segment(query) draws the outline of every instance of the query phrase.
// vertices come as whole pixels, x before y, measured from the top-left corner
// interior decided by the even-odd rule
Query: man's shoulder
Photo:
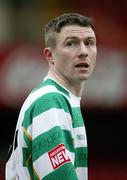
[[[46,89],[47,93],[49,91],[51,91],[59,92],[69,97],[69,93],[66,89],[66,88],[63,87],[60,83],[55,80],[49,78],[45,78],[43,82],[36,88],[31,92],[33,92],[40,89],[44,89],[42,88]]]
[[[64,96],[61,92],[57,91],[49,91],[47,92],[38,98],[34,101],[34,105],[37,107],[40,106],[38,107],[43,106],[43,107],[45,106],[51,108],[55,107],[57,108],[61,108],[69,103],[67,99],[68,98]]]
[[[31,109],[32,107],[32,109],[36,107],[36,108],[45,107],[50,108],[54,106],[55,107],[62,108],[64,106],[70,106],[69,100],[69,96],[68,92],[65,91],[63,87],[56,83],[56,82],[49,79],[48,79],[44,81],[43,81],[38,87],[31,91],[31,92],[27,98],[26,99],[24,103],[22,108],[25,110],[23,111],[25,111],[30,108]]]
[[[68,103],[69,105],[69,102],[66,96],[55,88],[54,86],[45,86],[43,87],[38,89],[31,93],[30,94],[25,101],[23,105],[23,108],[27,109],[32,108],[32,109],[43,107],[43,108],[46,107],[48,108],[57,107],[61,108],[66,105],[66,107]]]

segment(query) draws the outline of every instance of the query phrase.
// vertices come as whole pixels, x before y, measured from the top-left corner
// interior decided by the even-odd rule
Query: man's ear
[[[54,64],[53,60],[53,56],[52,49],[48,47],[44,49],[44,56],[48,62]]]

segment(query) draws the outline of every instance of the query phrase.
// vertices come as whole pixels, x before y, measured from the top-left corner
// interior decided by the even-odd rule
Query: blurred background
[[[1,123],[0,128],[0,180],[4,180],[4,169],[9,146],[13,138],[14,131],[21,106],[30,91],[40,83],[46,74],[48,68],[43,55],[44,42],[43,39],[43,29],[45,24],[54,17],[62,13],[75,12],[94,17],[97,40],[98,52],[97,63],[95,71],[91,78],[86,83],[82,101],[82,111],[85,121],[87,131],[89,150],[89,180],[127,180],[127,124],[127,42],[126,34],[127,30],[127,1],[125,0],[118,1],[112,0],[103,1],[101,0],[92,1],[80,0],[72,0],[66,1],[56,0],[52,1],[48,0],[45,1],[41,0],[0,0],[0,84],[0,117]]]

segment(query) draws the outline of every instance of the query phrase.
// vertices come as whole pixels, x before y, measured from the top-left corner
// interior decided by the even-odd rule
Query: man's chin
[[[89,74],[90,75],[86,75],[79,77],[80,82],[81,81],[85,81],[90,78],[91,75]]]

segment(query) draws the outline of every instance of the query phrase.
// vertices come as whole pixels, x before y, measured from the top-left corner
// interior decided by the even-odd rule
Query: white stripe
[[[42,156],[40,156],[36,161],[35,160],[33,164],[35,169],[37,173],[41,179],[43,178],[54,171],[53,167],[48,154],[46,153]],[[74,153],[69,152],[71,151],[66,150],[67,154],[68,154],[71,161],[74,166]]]
[[[63,109],[59,109],[53,108],[39,115],[34,118],[33,119],[33,124],[29,126],[28,131],[29,133],[32,125],[33,132],[32,130],[32,135],[31,135],[33,139],[40,135],[41,134],[56,126],[60,126],[63,129],[70,131],[72,131],[72,124],[70,114],[66,113],[65,113]],[[53,113],[53,117],[52,115]]]
[[[79,180],[88,180],[88,168],[86,167],[78,167],[80,168],[76,168],[76,170]]]
[[[72,108],[75,107],[80,107],[80,102],[81,98],[79,97],[77,97],[72,94],[70,94],[70,98],[68,98],[68,99],[70,103]]]
[[[46,152],[43,156],[39,156],[41,157],[39,158],[35,161],[33,162],[34,168],[37,173],[41,179],[45,176],[53,171],[53,168],[51,162],[47,153]]]
[[[86,147],[87,145],[87,139],[86,134],[85,127],[76,127],[78,128],[74,128],[74,133],[75,145],[74,143],[75,148],[80,147]]]

